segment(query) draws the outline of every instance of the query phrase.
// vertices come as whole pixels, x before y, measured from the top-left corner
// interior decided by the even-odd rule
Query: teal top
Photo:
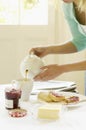
[[[64,2],[63,3],[63,10],[68,23],[71,31],[72,36],[72,40],[71,41],[76,47],[78,51],[84,50],[86,47],[86,34],[80,24],[77,20],[75,16],[75,11],[73,5],[73,3],[68,3],[68,4]]]

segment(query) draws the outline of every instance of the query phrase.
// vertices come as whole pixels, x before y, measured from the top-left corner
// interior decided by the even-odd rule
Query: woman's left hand
[[[52,65],[45,66],[41,68],[42,72],[41,70],[41,73],[40,73],[34,77],[34,80],[37,81],[44,81],[51,80],[55,78],[63,73],[63,71],[62,67],[56,64],[52,64]]]

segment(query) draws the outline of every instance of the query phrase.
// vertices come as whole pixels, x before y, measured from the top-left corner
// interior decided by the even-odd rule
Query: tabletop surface
[[[31,95],[30,100],[30,102],[23,102],[21,103],[23,108],[27,109],[28,112],[26,116],[25,117],[17,118],[10,117],[8,113],[8,109],[7,111],[5,107],[5,102],[4,89],[9,86],[11,86],[10,84],[6,85],[0,85],[0,125],[1,129],[8,130],[6,129],[12,130],[16,130],[14,129],[19,130],[17,129],[24,130],[48,130],[46,129],[53,130],[82,130],[80,129],[86,130],[86,103],[84,102],[79,105],[70,107],[67,107],[64,111],[64,112],[59,119],[55,120],[41,120],[37,119],[34,113],[32,115],[31,111],[34,111],[36,106],[37,106],[38,102],[36,102],[37,98],[36,100],[36,95]],[[78,94],[78,95],[83,97],[86,98],[85,96],[81,95]]]

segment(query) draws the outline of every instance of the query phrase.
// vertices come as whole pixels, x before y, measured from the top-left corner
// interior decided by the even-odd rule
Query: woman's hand
[[[41,58],[42,57],[46,56],[47,54],[48,56],[49,51],[48,47],[35,47],[37,48],[32,48],[29,52],[30,54],[34,54]]]
[[[50,80],[55,78],[63,73],[64,73],[64,71],[61,66],[60,66],[56,64],[52,64],[52,65],[45,66],[40,69],[42,69],[41,73],[35,76],[34,79],[36,81],[45,81]]]

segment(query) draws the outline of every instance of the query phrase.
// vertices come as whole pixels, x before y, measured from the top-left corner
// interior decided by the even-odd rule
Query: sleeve
[[[86,38],[79,39],[75,38],[74,37],[71,41],[76,47],[78,52],[79,51],[86,49]]]
[[[86,33],[85,33],[76,19],[74,13],[74,11],[71,4],[63,4],[63,8],[64,14],[70,29],[72,35],[72,39],[71,41],[76,47],[78,52],[79,51],[86,49]]]

